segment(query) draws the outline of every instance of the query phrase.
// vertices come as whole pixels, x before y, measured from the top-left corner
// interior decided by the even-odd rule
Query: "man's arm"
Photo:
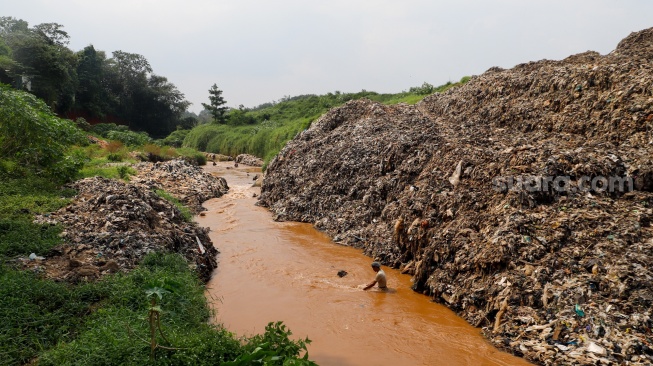
[[[376,280],[372,281],[371,283],[366,285],[363,289],[363,290],[367,290],[373,287],[377,282]]]

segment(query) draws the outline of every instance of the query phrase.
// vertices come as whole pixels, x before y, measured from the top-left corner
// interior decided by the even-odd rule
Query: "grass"
[[[85,178],[98,176],[111,179],[121,179],[128,180],[129,176],[136,174],[135,170],[128,165],[137,162],[130,154],[130,150],[120,142],[112,141],[104,148],[96,144],[94,144],[84,147],[74,147],[72,153],[85,157],[85,165],[79,170],[78,178]]]
[[[0,364],[22,364],[34,357],[39,350],[54,346],[62,339],[74,336],[74,330],[79,324],[80,316],[89,305],[89,293],[83,289],[72,291],[64,285],[38,278],[35,274],[12,269],[5,262],[14,256],[27,256],[32,252],[44,256],[49,249],[61,242],[59,235],[61,231],[60,226],[40,225],[33,223],[34,214],[42,214],[56,210],[68,204],[74,192],[70,190],[60,189],[49,180],[32,176],[20,178],[3,176],[0,180],[0,319]]]
[[[53,211],[65,206],[70,202],[69,197],[73,195],[73,191],[60,189],[47,179],[36,177],[15,178],[5,176],[0,181],[0,256],[30,255],[30,253],[43,254],[60,242],[59,235],[62,229],[57,226],[34,224],[33,220],[34,214],[42,214]]]
[[[127,275],[118,274],[94,285],[95,292],[101,294],[101,307],[88,316],[78,335],[74,340],[62,342],[39,356],[39,365],[142,365],[146,364],[169,365],[191,364],[196,365],[214,365],[237,357],[241,351],[241,344],[233,335],[221,328],[207,324],[210,315],[202,287],[184,259],[178,255],[151,254],[146,258],[138,269]],[[166,346],[179,350],[157,350],[155,363],[149,359],[148,324],[144,318],[148,312],[149,304],[144,291],[165,281],[173,281],[178,284],[177,292],[163,296],[160,305],[162,311],[162,329],[170,344],[160,339]]]
[[[206,164],[206,158],[203,154],[192,148],[180,148],[176,149],[168,146],[160,146],[152,144],[147,144],[135,150],[130,150],[119,142],[112,141],[104,148],[94,144],[86,147],[75,147],[73,153],[84,156],[86,160],[84,166],[80,169],[78,177],[82,178],[98,176],[111,179],[122,179],[128,181],[130,176],[137,174],[136,170],[130,167],[131,164],[137,163],[137,160],[132,156],[140,155],[142,160],[147,160],[162,161],[177,158],[182,158],[190,162],[198,165],[202,165]]]
[[[179,210],[184,221],[188,222],[192,222],[193,218],[193,215],[191,211],[188,207],[184,205],[176,198],[167,192],[166,191],[157,189],[155,192],[158,196],[166,200],[171,203]]]
[[[70,341],[77,335],[78,330],[83,324],[83,316],[90,311],[92,303],[100,299],[98,291],[88,286],[72,289],[63,284],[38,278],[35,274],[11,269],[5,265],[0,265],[0,316],[3,320],[0,324],[0,364],[12,365],[17,364],[23,364],[36,357],[39,351],[54,347],[61,342]]]

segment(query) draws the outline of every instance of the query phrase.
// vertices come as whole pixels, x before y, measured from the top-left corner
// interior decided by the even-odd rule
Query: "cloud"
[[[492,66],[511,67],[519,63],[543,59],[560,59],[575,53],[592,50],[607,54],[630,32],[653,26],[649,14],[653,13],[653,1],[574,0],[525,1],[521,0],[463,0],[459,1],[407,0],[400,3],[387,0],[334,0],[327,2],[310,2],[302,0],[263,1],[259,0],[117,0],[111,1],[53,0],[21,0],[3,4],[4,13],[27,21],[32,25],[44,22],[62,23],[71,36],[71,48],[78,50],[89,44],[109,54],[118,49],[144,55],[158,74],[168,77],[194,104],[193,110],[199,111],[202,102],[207,100],[209,87],[215,82],[223,90],[229,106],[252,106],[290,95],[367,89],[382,92],[396,92],[427,82],[437,85],[467,75],[480,73]]]

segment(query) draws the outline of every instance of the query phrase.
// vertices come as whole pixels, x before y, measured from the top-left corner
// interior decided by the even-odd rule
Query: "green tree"
[[[168,81],[167,78],[153,74],[148,79],[147,88],[140,90],[138,94],[133,97],[138,106],[138,115],[133,117],[137,123],[134,127],[146,131],[155,137],[159,138],[164,137],[176,129],[177,126],[182,123],[182,115],[186,110],[190,104],[185,98],[184,94],[179,91],[176,86]]]
[[[76,54],[79,60],[77,68],[78,82],[78,87],[76,91],[75,104],[75,110],[87,112],[90,116],[101,118],[108,114],[112,114],[111,111],[112,105],[116,105],[116,100],[107,87],[106,78],[107,60],[104,52],[94,50],[96,49],[91,44]]]
[[[73,105],[76,86],[76,69],[77,59],[74,53],[66,47],[69,37],[60,24],[54,23],[43,23],[29,29],[27,22],[9,17],[1,17],[0,22],[0,37],[11,50],[11,56],[13,63],[5,72],[11,79],[19,81],[15,86],[28,89],[32,93],[43,100],[54,110],[60,113],[67,112]]]
[[[228,107],[225,106],[226,102],[222,96],[222,91],[218,88],[216,84],[212,84],[214,85],[209,89],[209,96],[210,104],[202,103],[203,106],[212,114],[214,122],[221,124],[225,124],[227,119],[226,114]]]
[[[11,50],[0,36],[0,83],[10,84],[13,80],[9,73],[9,71],[17,66],[11,57]]]
[[[113,58],[108,60],[110,72],[107,76],[107,82],[112,94],[116,96],[117,102],[116,114],[128,123],[129,127],[137,130],[141,116],[136,99],[145,100],[148,75],[152,72],[152,68],[146,58],[141,55],[118,50],[112,53]]]

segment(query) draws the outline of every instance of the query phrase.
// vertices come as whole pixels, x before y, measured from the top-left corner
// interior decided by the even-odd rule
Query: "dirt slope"
[[[591,364],[629,361],[633,364],[649,364],[653,359],[650,312],[652,302],[653,232],[649,224],[653,213],[653,135],[653,28],[629,35],[608,56],[589,51],[560,61],[541,61],[522,64],[507,71],[494,67],[461,87],[428,97],[416,106],[385,106],[366,100],[354,101],[327,113],[298,136],[269,164],[259,203],[270,208],[278,219],[311,222],[334,237],[336,241],[364,249],[371,257],[415,275],[414,289],[441,301],[484,331],[497,345],[542,364]]]

